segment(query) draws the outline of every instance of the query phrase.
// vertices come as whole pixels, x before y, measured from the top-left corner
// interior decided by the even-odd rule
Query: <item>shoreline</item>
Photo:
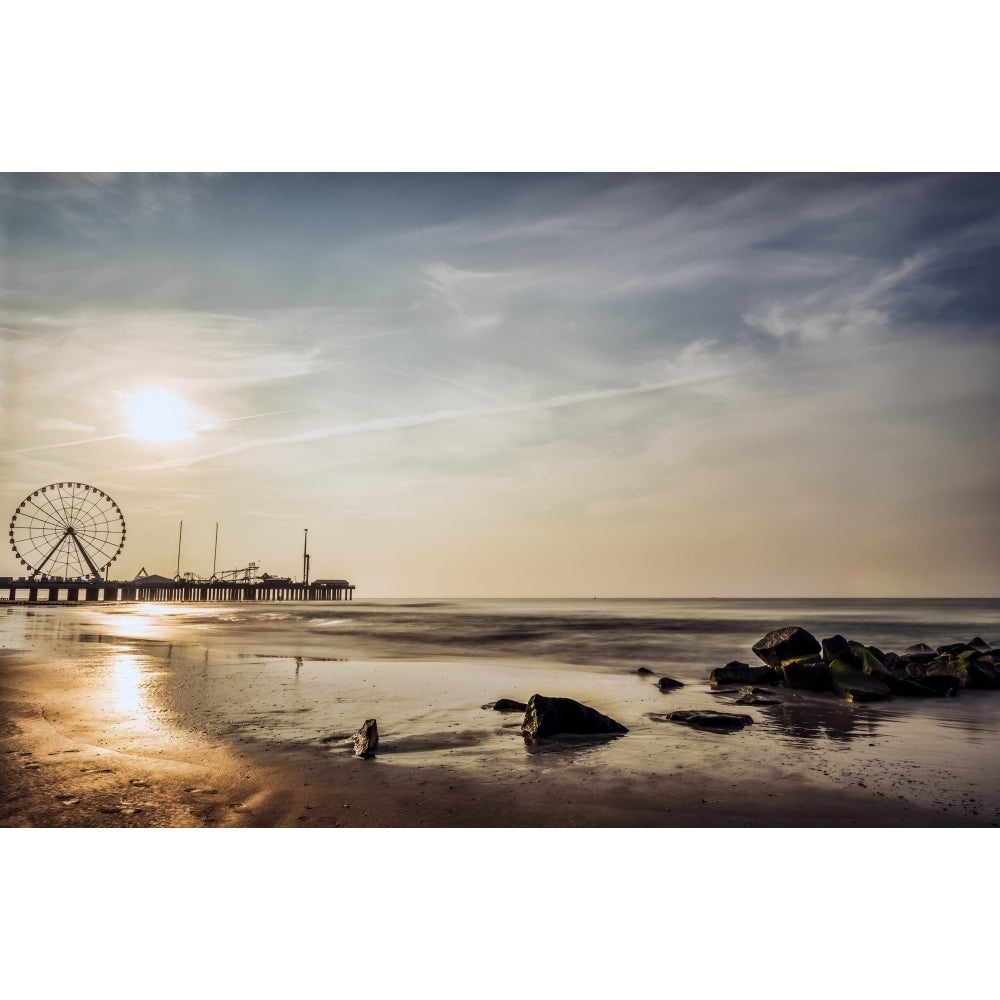
[[[0,783],[5,791],[0,827],[257,828],[698,828],[963,827],[996,825],[995,816],[937,809],[875,791],[879,774],[852,772],[852,785],[821,782],[777,757],[767,766],[724,736],[708,735],[703,761],[676,767],[669,775],[636,773],[625,767],[561,756],[528,772],[489,764],[472,771],[432,762],[399,762],[390,751],[363,761],[344,751],[301,744],[259,741],[249,736],[209,737],[184,728],[183,717],[140,732],[127,720],[112,716],[95,693],[92,676],[67,670],[65,664],[7,650],[0,653]]]

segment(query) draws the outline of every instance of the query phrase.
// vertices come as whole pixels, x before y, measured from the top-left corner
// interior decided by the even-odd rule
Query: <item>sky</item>
[[[347,577],[360,597],[997,596],[1000,592],[1000,178],[987,174],[486,173],[10,174],[0,175],[0,468],[7,513],[40,486],[67,479],[92,484],[115,498],[126,518],[128,538],[111,576],[174,575],[183,520],[180,571],[199,575],[257,564],[262,572],[301,578],[305,529],[313,578]],[[0,574],[17,575],[22,568],[9,548],[0,555]]]

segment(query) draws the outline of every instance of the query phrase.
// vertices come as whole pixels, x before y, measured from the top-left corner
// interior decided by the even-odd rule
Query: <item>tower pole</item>
[[[177,566],[175,575],[175,579],[179,579],[180,575],[181,542],[182,538],[183,522],[181,519],[179,527],[178,549],[177,556]]]

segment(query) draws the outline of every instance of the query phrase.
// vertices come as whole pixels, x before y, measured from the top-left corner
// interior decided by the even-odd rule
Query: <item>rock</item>
[[[950,692],[936,685],[932,685],[909,677],[894,677],[891,682],[890,688],[893,695],[913,697],[941,697],[948,693],[954,694],[954,690],[958,687],[958,680],[953,678],[948,679],[953,682],[953,688]]]
[[[920,642],[907,647],[903,652],[903,656],[916,657],[924,657],[931,658],[935,655],[935,650],[924,643]]]
[[[723,732],[731,732],[738,731],[753,723],[753,718],[749,715],[719,712],[708,710],[690,710],[670,713],[668,720],[699,729]]]
[[[828,665],[836,659],[851,658],[851,650],[848,641],[841,635],[838,634],[831,637],[823,639],[821,644],[822,656],[823,662]]]
[[[849,646],[853,655],[853,662],[863,673],[876,678],[887,684],[891,681],[892,676],[881,661],[874,653],[871,648],[855,642],[850,642]]]
[[[973,647],[966,643],[962,642],[947,644],[937,647],[936,652],[939,654],[943,654],[951,656],[956,656],[969,651],[975,651]]]
[[[898,659],[898,663],[905,668],[907,672],[915,675],[923,672],[928,664],[936,659],[937,655],[933,651],[930,653],[903,653]]]
[[[652,670],[643,666],[637,669],[636,673],[642,675],[649,675],[654,674]]]
[[[821,649],[819,642],[808,631],[796,626],[787,626],[769,632],[752,647],[752,651],[769,666],[778,667],[782,661],[820,653]]]
[[[529,699],[521,729],[526,738],[543,737],[559,734],[623,734],[628,732],[627,728],[609,717],[570,698],[545,696],[535,694]]]
[[[768,692],[762,689],[756,688],[749,686],[745,686],[742,690],[740,697],[735,700],[734,704],[743,705],[751,705],[766,706],[780,704],[779,700],[767,697]]]
[[[493,704],[493,710],[501,712],[525,712],[527,705],[511,699],[503,698]]]
[[[989,644],[978,635],[968,642],[969,646],[982,652],[985,651],[989,651],[991,648]]]
[[[905,664],[903,664],[900,657],[894,652],[885,652],[881,657],[882,661],[888,671],[893,672],[898,669],[905,671]]]
[[[968,660],[961,657],[956,657],[945,655],[941,655],[922,665],[924,670],[921,680],[925,680],[930,677],[949,676],[957,679],[961,687],[968,687]],[[906,671],[910,673],[909,666]]]
[[[825,691],[830,689],[830,677],[829,666],[821,659],[816,657],[799,660],[792,660],[784,662],[781,667],[785,683],[790,688],[814,691]]]
[[[378,735],[376,719],[367,719],[359,730],[344,742],[354,744],[356,757],[366,758],[370,756],[378,746]]]
[[[891,691],[884,681],[863,672],[846,659],[837,658],[829,666],[831,687],[839,695],[849,701],[865,701],[882,700],[890,697]]]
[[[669,677],[661,677],[657,683],[659,690],[665,692],[684,686],[683,683]]]
[[[948,695],[955,696],[961,685],[960,681],[957,677],[946,675],[937,675],[923,678],[919,683],[924,687],[932,689],[943,695]]]
[[[967,664],[967,687],[972,688],[994,690],[1000,688],[1000,669],[987,659],[975,657],[969,660]]]
[[[728,684],[743,685],[752,685],[764,683],[775,683],[782,679],[781,671],[771,666],[764,666],[752,667],[748,664],[737,661],[732,661],[723,667],[714,669],[710,675],[710,683],[713,688]]]

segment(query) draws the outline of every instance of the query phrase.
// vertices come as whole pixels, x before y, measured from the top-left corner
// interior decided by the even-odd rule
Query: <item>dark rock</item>
[[[912,697],[940,697],[946,695],[948,691],[912,678],[904,676],[893,678],[890,684],[892,695]],[[956,689],[958,685],[957,679],[951,678]],[[950,693],[954,694],[954,689]]]
[[[376,719],[367,719],[359,730],[345,741],[354,744],[356,757],[366,758],[370,756],[378,746],[379,740]]]
[[[948,676],[956,678],[963,688],[968,686],[968,660],[962,658],[945,655],[940,655],[923,665],[924,671],[922,680],[936,676]]]
[[[846,700],[855,702],[887,699],[891,693],[889,686],[881,680],[865,673],[845,659],[836,659],[829,666],[831,686],[834,691]]]
[[[636,672],[637,674],[644,675],[650,675],[654,672],[650,669],[645,667],[639,667]]]
[[[763,689],[747,686],[742,689],[740,697],[735,700],[734,704],[743,705],[750,705],[767,706],[780,704],[779,700],[767,697],[770,692]]]
[[[823,662],[828,665],[836,659],[851,659],[852,655],[850,646],[847,640],[841,635],[838,634],[831,637],[823,639],[821,644],[822,656]]]
[[[527,704],[521,731],[527,737],[542,737],[560,734],[623,734],[628,732],[627,728],[609,717],[570,698],[550,697],[534,694]]]
[[[1000,669],[985,658],[971,658],[967,664],[967,686],[971,688],[993,690],[1000,688]]]
[[[991,648],[989,644],[983,639],[978,636],[970,640],[968,644],[971,647],[980,651],[989,651]]]
[[[732,661],[723,667],[714,669],[710,675],[710,683],[713,688],[728,684],[743,685],[753,685],[763,683],[774,683],[783,679],[780,670],[770,666],[764,666],[752,667],[748,664],[737,661]]]
[[[657,683],[659,690],[665,692],[684,686],[683,683],[669,677],[661,677]]]
[[[782,661],[820,653],[821,649],[819,642],[808,631],[796,626],[787,626],[769,632],[752,647],[752,651],[769,666],[778,667]]]
[[[525,712],[527,705],[511,699],[503,698],[493,704],[493,710],[501,712]]]
[[[791,660],[782,664],[781,668],[785,683],[790,688],[814,691],[825,691],[830,689],[830,679],[829,666],[822,659],[816,658],[799,660]]]
[[[919,683],[924,687],[930,688],[943,695],[948,695],[955,696],[961,685],[959,678],[948,675],[936,675],[923,678]]]
[[[894,652],[885,652],[881,657],[882,661],[888,671],[892,672],[898,669],[905,670],[905,664],[903,664],[900,657]]]
[[[873,652],[871,648],[855,642],[849,642],[853,664],[864,673],[888,684],[892,676],[881,661]]]
[[[963,642],[947,644],[935,648],[937,653],[952,656],[956,656],[969,651],[975,651],[971,645]]]
[[[738,731],[753,723],[753,719],[750,715],[717,712],[708,710],[673,711],[667,718],[672,721],[699,729],[723,732],[731,732]]]

